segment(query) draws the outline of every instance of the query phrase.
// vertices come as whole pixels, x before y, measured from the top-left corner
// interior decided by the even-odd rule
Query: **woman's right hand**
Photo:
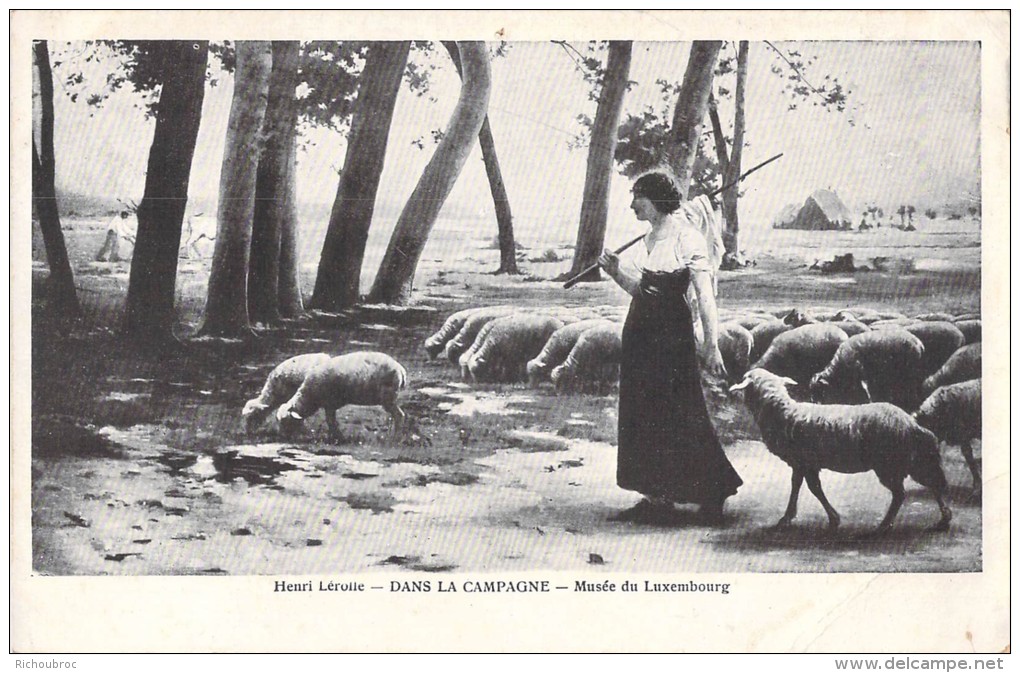
[[[618,255],[608,249],[604,249],[602,255],[598,258],[598,262],[607,273],[612,277],[616,277],[620,267],[620,259]]]

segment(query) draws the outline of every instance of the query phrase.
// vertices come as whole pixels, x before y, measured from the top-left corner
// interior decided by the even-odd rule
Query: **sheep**
[[[810,391],[815,401],[848,404],[871,402],[890,402],[906,410],[914,410],[920,400],[920,389],[923,376],[921,369],[924,347],[918,338],[902,329],[881,329],[867,332],[848,338],[837,350],[829,364],[811,379]]]
[[[479,310],[478,308],[470,308],[453,313],[446,320],[440,329],[425,340],[424,344],[424,348],[430,359],[435,359],[444,348],[449,340],[453,338],[457,334],[469,317]]]
[[[527,363],[526,368],[529,384],[536,387],[542,380],[548,379],[549,372],[564,361],[582,333],[595,326],[614,323],[605,319],[591,319],[568,324],[554,332],[547,341],[541,352],[533,359]]]
[[[461,379],[465,381],[469,380],[470,376],[468,364],[473,357],[475,353],[485,341],[496,320],[495,319],[488,322],[481,328],[471,344],[458,358],[458,362],[461,374]]]
[[[842,320],[828,323],[839,328],[849,337],[851,337],[864,332],[870,331],[871,327],[857,320]]]
[[[967,312],[954,316],[952,320],[957,323],[962,321],[971,320],[980,320],[981,316],[980,313],[974,312]]]
[[[760,368],[765,369],[779,376],[790,377],[804,388],[810,383],[811,377],[826,367],[842,343],[847,340],[847,335],[839,328],[829,323],[818,323],[805,325],[780,334],[772,342],[768,349],[757,362],[751,365],[751,369]]]
[[[950,356],[940,369],[923,381],[922,392],[926,397],[938,388],[949,384],[961,382],[972,379],[981,378],[981,341],[976,343],[963,346]]]
[[[331,358],[309,371],[293,397],[278,408],[276,415],[282,429],[288,432],[320,408],[324,410],[331,436],[335,438],[340,435],[336,415],[337,410],[347,405],[370,406],[381,406],[393,419],[393,436],[400,433],[405,416],[397,401],[399,391],[407,385],[407,374],[405,368],[393,358],[383,353],[368,351],[358,351]]]
[[[719,325],[718,340],[718,346],[722,356],[725,368],[730,378],[735,381],[742,379],[748,368],[750,361],[750,356],[753,344],[753,338],[750,331],[737,322],[727,322]]]
[[[784,385],[793,381],[761,369],[752,369],[740,384],[731,387],[730,392],[746,388],[745,402],[754,416],[768,450],[792,467],[791,492],[786,511],[773,529],[788,527],[796,515],[800,486],[805,479],[810,489],[826,511],[829,531],[834,531],[840,525],[840,517],[823,493],[819,477],[820,470],[826,469],[848,474],[874,471],[879,480],[893,495],[886,515],[873,534],[881,534],[889,529],[905,498],[903,482],[908,475],[933,492],[941,515],[933,530],[947,531],[952,514],[944,498],[947,485],[935,435],[920,425],[906,412],[889,403],[874,403],[862,405],[823,405],[793,401]]]
[[[977,497],[981,490],[981,478],[980,469],[974,457],[971,442],[982,437],[982,392],[981,379],[973,379],[968,381],[946,385],[935,390],[921,405],[913,415],[919,424],[931,431],[942,441],[960,447],[972,475],[972,497]]]
[[[946,322],[950,322],[954,320],[953,316],[944,312],[933,312],[915,316],[915,320],[923,321]]]
[[[615,322],[596,326],[587,330],[581,335],[563,363],[553,369],[550,376],[558,391],[570,389],[582,381],[593,382],[599,385],[608,381],[617,381],[619,374],[619,367],[622,351],[622,335],[623,325]]]
[[[922,360],[922,368],[925,376],[930,375],[940,368],[951,355],[965,343],[965,336],[956,326],[948,322],[923,321],[905,327],[904,329],[919,338],[922,342],[925,348]]]
[[[797,308],[792,309],[782,317],[782,322],[795,328],[810,324],[820,322],[810,314]]]
[[[731,320],[749,331],[753,330],[757,326],[765,322],[770,322],[775,320],[774,316],[759,314],[752,314],[748,315],[744,315]]]
[[[958,320],[954,323],[958,329],[962,332],[965,338],[965,344],[971,344],[981,341],[981,331],[982,325],[980,319],[967,319],[963,320]]]
[[[874,330],[893,328],[903,328],[918,323],[917,319],[907,318],[893,318],[889,319],[882,319],[869,323],[870,328]]]
[[[788,325],[777,319],[774,319],[758,325],[751,330],[751,334],[754,340],[750,359],[753,362],[759,359],[767,350],[772,341],[780,334],[794,328],[790,325]]]
[[[484,325],[496,318],[505,316],[514,312],[514,308],[507,306],[480,308],[467,319],[456,335],[448,341],[443,351],[444,356],[452,363],[457,363],[460,355],[471,346],[475,338]]]
[[[846,321],[848,320],[855,321],[861,321],[861,316],[856,312],[844,309],[835,313],[830,322]],[[879,319],[876,314],[875,320]]]
[[[559,319],[543,315],[519,313],[495,319],[484,340],[467,363],[467,369],[473,381],[521,381],[526,379],[526,363],[539,354],[551,335],[557,330],[563,327],[563,322]]]
[[[252,433],[260,426],[275,408],[293,396],[305,379],[308,373],[316,367],[329,361],[331,356],[324,353],[312,353],[292,357],[275,367],[267,378],[259,396],[246,402],[241,413],[243,430],[247,433]]]

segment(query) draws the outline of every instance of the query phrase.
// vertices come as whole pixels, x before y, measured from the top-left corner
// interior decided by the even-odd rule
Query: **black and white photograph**
[[[430,651],[999,651],[1009,646],[1008,195],[1009,12],[869,12],[179,12],[12,12],[11,45],[12,379],[12,577],[26,601],[12,611],[13,642],[23,648],[107,651]],[[211,612],[162,640],[111,640],[132,626],[131,609],[74,637],[39,626],[69,586],[86,613],[104,593],[151,588],[156,623],[174,624],[173,605],[206,614],[217,601],[239,601],[227,611],[340,611],[452,613],[478,638],[360,635],[338,641],[282,637],[298,624],[202,640]],[[482,603],[510,624],[516,600],[546,619],[573,615],[563,634],[498,636],[478,622]],[[783,627],[722,628],[752,615],[782,617]],[[672,622],[689,633],[670,637],[640,620]]]

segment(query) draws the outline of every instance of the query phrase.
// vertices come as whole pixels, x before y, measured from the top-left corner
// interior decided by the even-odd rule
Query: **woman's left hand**
[[[726,377],[726,371],[719,348],[716,344],[706,344],[702,350],[702,361],[704,370],[715,377],[722,379]]]

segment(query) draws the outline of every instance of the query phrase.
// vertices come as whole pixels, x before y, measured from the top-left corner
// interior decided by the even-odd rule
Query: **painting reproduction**
[[[468,639],[386,641],[380,632],[335,643],[308,632],[285,644],[232,633],[225,649],[840,651],[902,649],[997,651],[1008,645],[1008,350],[1008,157],[1008,13],[815,13],[796,19],[779,12],[397,12],[236,14],[181,12],[14,12],[12,24],[12,175],[12,302],[27,318],[12,332],[12,574],[25,602],[12,615],[12,632],[26,648],[118,649],[113,643],[45,631],[61,581],[76,578],[69,604],[85,611],[110,587],[150,587],[169,625],[176,607],[259,613],[262,605],[328,611],[345,603],[382,616],[412,606],[464,624]],[[606,610],[701,624],[672,640],[655,631],[623,635],[572,625],[558,642],[536,632],[501,641],[475,621],[478,600],[508,619],[515,601],[541,612]],[[210,613],[162,640],[121,640],[133,649],[209,649],[200,629]],[[787,614],[783,627],[747,641],[712,625],[776,612]],[[895,615],[931,613],[937,593],[946,624],[916,632]],[[871,599],[891,608],[862,627],[859,610]],[[137,628],[120,614],[112,630]]]

